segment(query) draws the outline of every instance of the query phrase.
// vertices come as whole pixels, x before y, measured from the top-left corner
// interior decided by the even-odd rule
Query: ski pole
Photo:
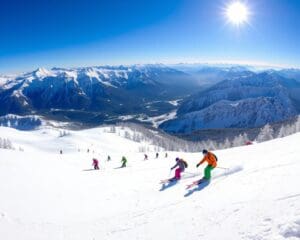
[[[172,169],[170,169],[168,177],[170,177],[171,173],[172,173]]]
[[[198,174],[190,172],[186,171],[185,172],[185,173],[196,176]]]
[[[216,168],[227,170],[230,168],[219,167],[217,166]]]

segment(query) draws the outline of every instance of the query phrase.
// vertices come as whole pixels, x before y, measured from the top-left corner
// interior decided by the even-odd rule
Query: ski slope
[[[0,136],[11,140],[16,150],[0,149],[0,239],[11,240],[79,240],[108,239],[116,240],[125,239],[136,240],[141,239],[145,240],[162,239],[214,240],[218,239],[231,240],[247,239],[252,240],[261,240],[270,239],[275,240],[286,239],[291,240],[300,238],[300,162],[299,133],[287,137],[249,146],[234,148],[215,152],[218,156],[220,166],[230,170],[218,168],[213,171],[213,179],[209,185],[187,191],[184,186],[201,177],[204,166],[195,169],[196,164],[203,156],[199,153],[169,153],[168,159],[161,153],[159,159],[154,158],[155,152],[149,152],[149,160],[144,161],[143,153],[138,152],[139,147],[147,143],[137,143],[124,138],[117,133],[108,133],[102,128],[78,131],[70,131],[68,135],[61,137],[58,129],[48,128],[26,132],[0,127]],[[184,158],[190,164],[179,183],[161,189],[159,181],[170,176],[170,167],[174,165],[176,156]],[[92,157],[100,159],[100,171],[91,170]],[[128,168],[119,169],[120,160],[124,154],[128,160]],[[105,161],[108,154],[113,158],[110,162]],[[63,149],[63,155],[59,154],[59,149]],[[20,146],[25,151],[18,151]],[[148,146],[153,151],[154,146]]]

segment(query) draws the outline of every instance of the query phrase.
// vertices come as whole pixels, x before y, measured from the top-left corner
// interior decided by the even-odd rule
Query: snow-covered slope
[[[23,132],[13,129],[0,127],[0,136],[9,138],[16,149],[20,147],[25,151],[0,149],[0,236],[7,240],[22,239],[26,240],[63,239],[77,240],[88,239],[149,239],[186,239],[193,240],[204,239],[208,240],[223,239],[300,239],[300,192],[297,184],[300,177],[299,146],[300,134],[259,144],[220,151],[217,151],[219,167],[229,168],[229,170],[218,168],[213,171],[213,180],[208,186],[190,191],[185,191],[185,185],[202,176],[203,166],[196,170],[195,166],[202,154],[177,153],[173,152],[166,158],[154,159],[154,152],[149,152],[149,161],[143,161],[143,154],[138,152],[141,143],[136,143],[101,128],[60,134],[58,130],[47,128],[29,132]],[[168,188],[162,189],[158,182],[169,176],[169,168],[173,165],[175,156],[183,157],[190,164],[180,182]],[[92,157],[97,157],[100,161],[100,171],[90,171]],[[119,169],[120,159],[124,154],[128,159],[128,168]],[[113,159],[109,162],[104,161],[109,153]],[[59,149],[63,149],[63,155],[59,154]]]

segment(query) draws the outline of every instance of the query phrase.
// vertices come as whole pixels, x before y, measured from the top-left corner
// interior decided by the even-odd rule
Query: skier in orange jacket
[[[207,151],[205,148],[202,152],[204,156],[202,160],[195,166],[198,167],[205,162],[209,163],[208,164],[204,170],[204,175],[203,180],[210,180],[211,176],[211,172],[217,165],[217,159],[216,155],[211,152]]]

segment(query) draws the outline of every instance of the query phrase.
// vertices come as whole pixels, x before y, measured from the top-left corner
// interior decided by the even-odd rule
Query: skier
[[[171,170],[175,169],[175,176],[172,178],[167,180],[170,182],[180,180],[181,176],[181,173],[184,172],[185,168],[187,168],[188,164],[187,166],[186,160],[185,162],[184,160],[177,157],[175,160],[176,160],[176,164],[169,170]]]
[[[63,154],[63,152],[64,151],[60,150],[60,154]]]
[[[168,158],[168,153],[166,152],[165,154],[165,158]]]
[[[121,161],[122,163],[121,168],[122,168],[126,167],[127,161],[126,157],[124,156],[123,156]]]
[[[108,161],[112,160],[111,159],[110,155],[108,155],[107,160]]]
[[[204,177],[199,180],[195,181],[187,186],[186,189],[188,189],[194,186],[199,185],[203,183],[207,183],[209,184],[211,176],[211,172],[217,165],[217,159],[216,155],[211,152],[210,152],[205,149],[202,152],[204,156],[202,160],[196,165],[197,168],[203,163],[206,161],[209,164],[205,167],[204,172]]]
[[[159,156],[159,153],[156,153],[156,158],[160,157]]]
[[[148,155],[146,154],[144,154],[144,160],[148,160]]]
[[[95,170],[99,170],[99,161],[95,158],[93,158],[93,162],[92,165],[93,165]]]
[[[217,159],[216,155],[211,152],[207,151],[209,150],[204,149],[202,152],[204,156],[202,160],[196,165],[197,168],[203,163],[206,161],[209,164],[205,167],[204,172],[204,176],[203,178],[199,180],[199,182],[200,184],[202,180],[210,180],[211,176],[211,172],[217,165]]]

